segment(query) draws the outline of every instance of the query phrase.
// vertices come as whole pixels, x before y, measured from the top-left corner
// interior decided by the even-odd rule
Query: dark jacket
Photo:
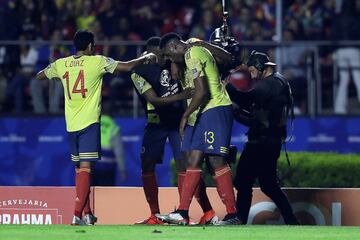
[[[286,79],[280,73],[275,73],[257,82],[256,83],[253,89],[247,92],[238,91],[233,85],[229,84],[225,87],[232,101],[237,104],[240,108],[248,111],[248,121],[243,121],[243,114],[235,111],[235,119],[239,119],[241,123],[244,123],[249,126],[248,136],[249,140],[260,140],[267,137],[273,137],[281,139],[285,139],[287,134],[286,131],[286,122],[291,103],[291,89]]]

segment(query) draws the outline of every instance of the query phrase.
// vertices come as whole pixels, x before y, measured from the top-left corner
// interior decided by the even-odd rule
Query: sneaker
[[[85,223],[87,225],[95,225],[95,224],[97,221],[97,217],[96,217],[92,214],[87,214],[85,215],[84,215],[82,219]]]
[[[160,225],[164,224],[164,222],[160,220],[152,214],[150,217],[142,221],[136,223],[134,224],[145,225]]]
[[[217,225],[215,224],[219,222],[219,220],[218,216],[215,215],[215,211],[212,209],[208,211],[204,213],[204,214],[201,218],[198,224],[201,225]]]
[[[195,221],[190,218],[189,219],[188,225],[198,225],[199,223]]]
[[[185,225],[189,225],[189,219],[184,216],[179,212],[181,211],[177,211],[167,214],[164,215],[158,214],[155,215],[158,219],[162,221],[170,224]]]
[[[73,216],[72,222],[71,225],[76,226],[82,226],[87,224],[80,218],[76,216]]]
[[[215,225],[238,225],[242,224],[242,221],[237,217],[238,216],[234,213],[231,214],[227,214],[222,221],[220,221]]]

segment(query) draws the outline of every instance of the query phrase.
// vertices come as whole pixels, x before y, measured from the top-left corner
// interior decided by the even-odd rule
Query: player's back
[[[80,130],[85,128],[91,124],[99,121],[101,109],[101,99],[102,77],[105,72],[113,72],[115,68],[116,63],[113,59],[102,56],[92,56],[84,55],[82,56],[71,56],[59,59],[50,65],[45,72],[48,78],[59,78],[63,84],[65,100],[65,115],[67,127],[67,131],[71,132]]]
[[[185,55],[186,70],[185,75],[186,80],[184,81],[190,82],[194,81],[198,77],[205,77],[208,83],[210,94],[210,98],[209,102],[205,105],[202,111],[203,112],[209,109],[219,106],[224,106],[231,105],[231,101],[228,95],[222,82],[221,81],[221,77],[215,60],[209,50],[203,47],[199,46],[193,46],[188,49]],[[192,85],[189,82],[188,85]]]

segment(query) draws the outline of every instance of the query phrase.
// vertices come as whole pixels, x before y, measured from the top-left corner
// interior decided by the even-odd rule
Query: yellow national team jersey
[[[136,88],[140,95],[142,95],[148,90],[152,88],[151,84],[148,82],[141,76],[134,72],[131,74],[131,78]],[[158,114],[152,111],[154,111],[156,107],[149,102],[146,102],[147,106],[146,105],[147,113],[147,121],[150,123],[154,123],[158,124],[160,123],[160,119]],[[148,112],[150,111],[151,113]]]
[[[184,89],[187,88],[194,88],[194,82],[187,76],[189,76],[189,72],[186,67],[184,74],[185,72],[184,77],[185,77],[181,82],[182,85]],[[190,126],[194,126],[196,121],[199,110],[198,108],[196,111],[195,111],[189,116],[188,123]],[[201,41],[200,39],[196,38],[191,38],[187,40],[186,43],[192,43],[196,42]],[[189,105],[191,101],[191,99],[187,99],[187,104]]]
[[[221,78],[217,67],[216,62],[210,51],[203,47],[199,46],[194,46],[189,48],[185,54],[185,62],[186,66],[185,75],[185,81],[184,85],[192,87],[194,86],[194,80],[199,77],[205,77],[208,83],[210,94],[210,99],[205,106],[202,106],[201,111],[202,113],[212,108],[223,106],[231,105],[231,101],[225,89],[224,85],[221,81]]]
[[[76,58],[73,56],[59,59],[49,65],[44,71],[47,78],[52,79],[56,78],[61,80],[64,89],[65,103],[65,115],[67,131],[72,132],[81,130],[93,123],[99,122],[101,110],[101,92],[103,75],[106,73],[113,73],[117,66],[118,62],[110,58],[98,55],[96,56],[89,56],[85,55]]]

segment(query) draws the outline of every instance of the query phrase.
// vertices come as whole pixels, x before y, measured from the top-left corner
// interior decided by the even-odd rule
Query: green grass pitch
[[[139,226],[117,225],[82,226],[52,225],[53,226],[45,225],[0,225],[0,239],[3,240],[80,240],[119,240],[149,240],[153,239],[162,240],[174,240],[178,239],[185,240],[191,239],[200,240],[226,240],[230,239],[243,240],[291,240],[295,239],[308,240],[355,240],[360,239],[360,227],[302,226],[268,226],[264,225],[242,226],[229,226],[225,227],[211,226],[207,227],[197,226],[186,227],[178,226]]]

